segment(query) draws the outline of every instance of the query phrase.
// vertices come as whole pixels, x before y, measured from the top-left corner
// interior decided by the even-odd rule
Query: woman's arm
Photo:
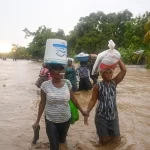
[[[79,109],[83,116],[87,115],[82,109],[79,104],[75,96],[74,97],[74,92],[73,94],[72,90],[70,90],[70,97],[75,106]]]
[[[33,129],[36,129],[39,123],[43,112],[45,107],[46,101],[46,95],[43,91],[42,89],[41,92],[41,100],[39,104],[38,114],[36,122],[33,124]]]
[[[90,113],[90,112],[94,106],[98,98],[98,96],[99,86],[96,84],[93,89],[92,96],[89,103],[87,108],[87,112]]]
[[[115,81],[116,85],[120,83],[123,79],[125,75],[127,70],[126,69],[125,65],[124,64],[120,59],[118,63],[119,64],[120,70],[121,70],[118,74],[113,80]]]
[[[88,105],[87,110],[87,116],[84,116],[84,124],[87,125],[88,125],[88,117],[90,112],[94,106],[98,98],[99,86],[97,85],[95,85],[93,89],[92,96]]]

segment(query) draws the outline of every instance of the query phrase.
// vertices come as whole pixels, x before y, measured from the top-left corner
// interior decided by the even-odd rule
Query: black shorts
[[[99,115],[95,115],[95,122],[97,133],[99,137],[104,136],[120,136],[119,121],[118,117],[115,118],[117,119],[112,120],[108,120],[103,117]]]
[[[84,90],[91,90],[92,88],[92,87],[89,77],[84,77],[86,78],[80,78],[79,85],[79,91]]]

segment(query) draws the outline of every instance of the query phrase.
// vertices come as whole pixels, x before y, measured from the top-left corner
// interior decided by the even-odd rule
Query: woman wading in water
[[[43,82],[41,86],[41,101],[39,105],[39,107],[37,119],[35,123],[33,125],[33,129],[34,127],[35,131],[39,124],[43,111],[45,110],[45,112],[46,132],[50,143],[50,150],[59,150],[59,143],[65,143],[68,130],[70,126],[70,121],[71,115],[69,103],[68,103],[71,98],[72,101],[80,111],[82,115],[86,115],[87,114],[83,111],[75,97],[72,91],[72,86],[69,80],[63,79],[62,78],[62,74],[60,73],[64,72],[64,67],[63,65],[59,65],[53,64],[54,65],[49,65],[49,69],[52,79],[47,81]]]

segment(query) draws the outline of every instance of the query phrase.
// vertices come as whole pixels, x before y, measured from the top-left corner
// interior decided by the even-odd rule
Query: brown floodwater
[[[41,127],[40,134],[40,138],[36,146],[31,146],[31,142],[33,137],[32,123],[33,124],[37,116],[38,104],[40,100],[40,90],[35,86],[35,82],[38,77],[39,71],[41,67],[41,63],[31,61],[21,60],[14,61],[10,59],[6,60],[7,61],[0,60],[0,150],[48,150],[48,140],[46,135],[45,128],[44,118],[43,116],[40,123]],[[94,123],[95,107],[93,109],[90,115],[89,120],[89,125],[85,126],[83,122],[83,118],[80,114],[80,119],[75,124],[70,127],[67,138],[67,147],[61,144],[62,150],[150,150],[150,70],[147,70],[138,66],[128,66],[128,70],[124,80],[118,85],[117,90],[117,101],[119,116],[120,128],[122,139],[121,143],[115,144],[110,144],[106,146],[102,147],[98,147],[95,145],[98,141],[98,137],[97,137]],[[86,109],[88,103],[90,99],[92,91],[87,92],[77,92],[76,95],[77,98],[82,107]],[[118,69],[114,72],[117,73]]]

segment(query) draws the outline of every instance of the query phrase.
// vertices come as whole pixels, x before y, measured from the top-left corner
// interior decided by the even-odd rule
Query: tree
[[[16,44],[12,44],[12,46],[13,46],[11,50],[11,53],[10,58],[11,56],[14,60],[19,59],[29,59],[30,57],[28,52],[26,48],[18,45]]]
[[[33,39],[31,43],[30,42],[28,47],[27,49],[29,53],[32,57],[32,58],[37,59],[43,59],[45,50],[46,43],[47,39],[52,38],[66,39],[64,31],[62,29],[58,29],[58,31],[56,32],[52,32],[51,28],[47,28],[46,26],[41,26],[34,32],[30,32],[26,27],[23,31],[25,32],[25,37],[31,37],[32,35]]]
[[[91,13],[89,16],[83,17],[82,16],[72,32],[70,34],[70,41],[74,41],[74,46],[73,44],[70,48],[69,46],[69,50],[72,49],[77,53],[84,51],[88,53],[98,53],[102,51],[107,48],[109,48],[107,46],[108,40],[113,39],[118,47],[123,46],[124,42],[124,34],[126,31],[126,29],[125,22],[131,20],[132,14],[132,13],[127,10],[125,10],[125,11],[117,13],[111,13],[107,14],[107,15],[100,11],[96,13]]]
[[[144,43],[146,43],[150,42],[150,18],[148,18],[148,20],[145,25],[144,28],[144,29],[146,33],[144,37]]]

